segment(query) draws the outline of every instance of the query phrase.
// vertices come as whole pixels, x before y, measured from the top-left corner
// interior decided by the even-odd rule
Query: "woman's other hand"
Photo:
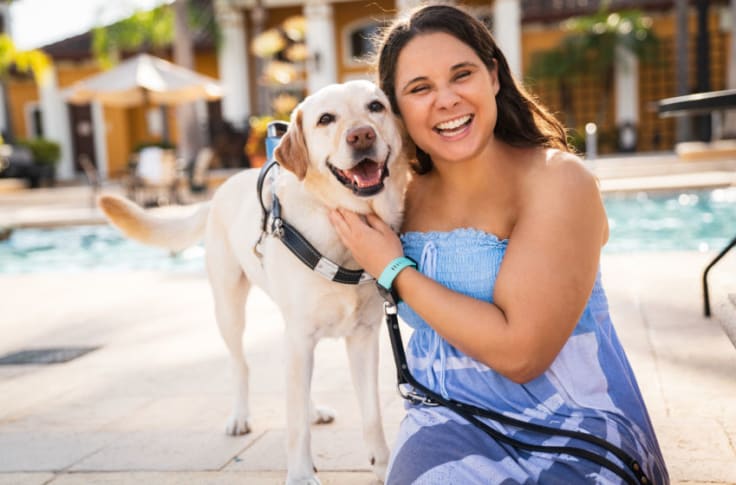
[[[377,278],[388,264],[394,259],[403,255],[403,249],[399,238],[387,224],[374,214],[368,214],[365,218],[353,212],[342,209],[337,209],[330,212],[330,219],[343,243],[347,246],[360,266],[371,275]]]

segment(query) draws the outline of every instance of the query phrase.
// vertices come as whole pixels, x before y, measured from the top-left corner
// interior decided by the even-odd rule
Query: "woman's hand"
[[[403,250],[400,240],[390,227],[374,214],[367,215],[364,220],[356,213],[342,209],[337,209],[330,212],[330,219],[343,243],[347,246],[360,266],[371,275],[377,278],[388,264],[394,259],[403,255]]]

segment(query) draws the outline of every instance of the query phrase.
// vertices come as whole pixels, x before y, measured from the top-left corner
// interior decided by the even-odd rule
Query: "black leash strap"
[[[455,412],[497,441],[522,450],[558,454],[565,454],[588,460],[612,471],[629,485],[652,485],[639,463],[620,448],[596,436],[577,431],[553,428],[512,418],[492,410],[445,398],[429,389],[417,381],[409,371],[398,322],[396,306],[385,301],[384,308],[395,364],[397,369],[399,393],[404,398],[416,404],[431,405],[441,405]],[[530,431],[553,436],[565,436],[588,442],[601,448],[619,458],[627,466],[626,470],[604,456],[585,449],[572,446],[555,446],[530,444],[506,435],[482,422],[478,417],[486,418],[504,424]],[[401,385],[409,385],[414,389],[408,392],[402,389]]]

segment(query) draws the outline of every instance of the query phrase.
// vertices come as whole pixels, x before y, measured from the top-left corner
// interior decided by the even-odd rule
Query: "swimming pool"
[[[204,249],[202,245],[192,247],[175,255],[171,255],[165,250],[149,247],[124,238],[118,230],[108,225],[63,227],[50,229],[15,229],[8,240],[0,242],[0,273],[29,273],[50,271],[59,272],[142,270],[188,271],[204,271]]]
[[[690,191],[674,193],[641,192],[632,194],[607,194],[604,199],[610,227],[610,239],[603,252],[661,251],[676,250],[695,250],[702,251],[721,250],[736,234],[736,188]]]
[[[609,253],[644,251],[692,250],[702,251],[721,250],[736,234],[736,188],[679,192],[677,193],[640,193],[621,195],[606,195],[604,199],[611,229],[609,241],[603,251]],[[160,249],[147,247],[124,238],[115,228],[108,226],[79,226],[53,229],[27,229],[15,230],[7,241],[0,241],[0,273],[31,273],[36,272],[145,270],[190,271],[200,272],[204,270],[203,247],[198,245],[173,256]]]

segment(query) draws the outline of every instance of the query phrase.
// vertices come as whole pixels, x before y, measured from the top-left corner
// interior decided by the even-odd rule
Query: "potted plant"
[[[31,151],[33,162],[32,172],[30,178],[31,187],[49,186],[53,186],[55,181],[56,167],[60,159],[61,154],[60,145],[56,142],[42,138],[35,138],[31,139],[19,140],[18,145],[23,146]]]

